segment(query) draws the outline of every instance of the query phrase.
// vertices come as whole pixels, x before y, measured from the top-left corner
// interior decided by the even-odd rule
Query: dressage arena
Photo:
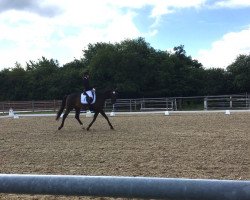
[[[111,131],[104,117],[99,116],[89,131],[83,130],[73,116],[68,117],[62,130],[56,131],[61,121],[55,121],[55,117],[22,117],[18,119],[8,118],[0,118],[0,173],[25,174],[49,174],[72,175],[135,176],[157,177],[223,179],[246,180],[250,179],[250,112],[229,114],[221,113],[180,114],[176,113],[166,116],[159,114],[135,115],[120,115],[109,118],[115,129]],[[0,199],[110,199],[108,198],[76,197],[29,195],[12,195],[0,194]],[[81,118],[85,129],[92,119],[82,114]]]

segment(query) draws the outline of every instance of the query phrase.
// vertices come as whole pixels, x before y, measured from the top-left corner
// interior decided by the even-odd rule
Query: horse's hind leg
[[[103,110],[99,112],[102,114],[102,115],[107,121],[111,129],[114,129],[107,116]]]
[[[58,128],[59,131],[64,125],[64,122],[70,112],[71,109],[69,109],[67,108],[63,116],[62,122],[60,126]]]
[[[79,124],[83,126],[83,124],[80,119],[80,108],[75,108],[76,114],[75,112],[75,116],[76,120],[80,123]]]
[[[87,130],[87,132],[95,121],[99,113],[100,112],[95,112],[92,122],[88,125]]]

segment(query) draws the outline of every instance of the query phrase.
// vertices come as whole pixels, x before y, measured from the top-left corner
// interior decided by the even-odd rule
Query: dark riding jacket
[[[85,91],[93,90],[92,89],[92,87],[90,87],[89,78],[87,77],[83,77],[83,84]]]

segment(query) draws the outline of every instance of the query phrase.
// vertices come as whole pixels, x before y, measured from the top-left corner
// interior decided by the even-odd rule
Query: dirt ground
[[[99,116],[90,131],[83,130],[72,115],[67,119],[62,130],[56,131],[60,123],[52,117],[31,117],[15,119],[5,118],[0,119],[0,173],[37,174],[87,175],[143,176],[152,177],[194,178],[250,180],[250,113],[235,113],[228,115],[221,113],[212,113],[210,114],[174,114],[169,116],[157,115],[124,116],[108,117],[116,130],[111,130],[103,117]],[[110,199],[108,198],[73,197],[53,196],[10,195],[0,194],[0,199]],[[86,128],[91,119],[82,115],[81,118]]]

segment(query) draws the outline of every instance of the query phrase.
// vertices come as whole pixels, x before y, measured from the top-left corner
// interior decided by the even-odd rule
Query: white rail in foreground
[[[250,200],[250,181],[234,180],[220,180],[198,179],[185,179],[163,178],[137,177],[96,176],[81,176],[59,175],[32,175],[10,174],[0,174],[0,193],[17,194],[31,194],[54,195],[90,196],[109,197],[139,198],[181,200],[243,200]]]

